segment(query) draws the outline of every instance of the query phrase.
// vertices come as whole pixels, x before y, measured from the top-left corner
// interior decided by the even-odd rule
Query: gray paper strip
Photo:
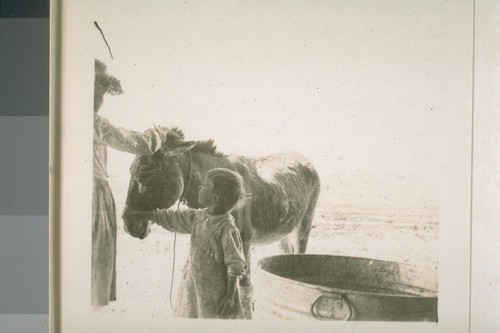
[[[3,333],[48,333],[49,329],[49,319],[48,315],[0,315],[0,331]]]
[[[0,116],[48,116],[49,110],[49,18],[40,18],[38,19],[0,19]]]
[[[48,159],[49,121],[48,117],[0,117],[0,215],[48,215]]]
[[[36,18],[43,17],[48,18],[49,14],[50,0],[0,0],[0,17],[7,18]]]
[[[7,314],[48,314],[48,216],[0,216],[0,313]]]

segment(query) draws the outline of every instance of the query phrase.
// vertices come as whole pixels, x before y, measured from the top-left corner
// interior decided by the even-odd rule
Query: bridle
[[[177,209],[178,211],[179,209],[180,203],[184,201],[184,197],[186,194],[188,189],[191,182],[192,174],[192,155],[191,150],[188,151],[189,155],[189,166],[188,179],[186,185],[183,190],[179,198]]]

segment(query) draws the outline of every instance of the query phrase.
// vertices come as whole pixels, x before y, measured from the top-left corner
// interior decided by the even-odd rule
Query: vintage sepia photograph
[[[180,284],[175,286],[179,299],[175,302],[174,313],[182,317],[252,319],[257,307],[257,317],[284,319],[306,318],[348,320],[376,320],[437,321],[437,250],[439,217],[436,197],[432,182],[416,174],[406,175],[391,170],[378,174],[364,174],[360,171],[343,174],[338,169],[330,174],[323,168],[321,177],[313,163],[298,151],[290,150],[260,156],[228,154],[219,151],[214,140],[187,140],[180,127],[153,126],[142,133],[115,126],[99,114],[105,100],[123,94],[121,82],[109,73],[105,64],[96,58],[94,92],[94,164],[92,250],[92,305],[100,309],[117,299],[117,272],[126,286],[130,277],[155,269],[160,262],[167,269],[167,262],[182,258],[170,274],[165,270],[159,275],[164,282],[177,276]],[[107,158],[108,148],[136,157],[130,163],[116,163],[116,178],[109,180]],[[157,293],[160,312],[169,310],[167,293],[158,293],[158,286],[149,290]],[[215,131],[225,129],[224,111],[219,126],[210,126]],[[383,253],[396,248],[401,250],[393,258]],[[258,273],[255,291],[251,276]],[[258,265],[253,265],[252,254],[257,254]],[[133,295],[124,294],[123,305]],[[318,160],[317,154],[307,148],[310,155]],[[122,293],[133,292],[132,288],[122,288]],[[314,145],[305,136],[306,145]],[[119,185],[128,178],[128,186]],[[126,259],[121,266],[118,256]],[[136,261],[142,263],[138,271]],[[279,130],[274,139],[279,141]],[[115,202],[113,188],[117,193]]]
[[[176,323],[222,325],[239,320],[268,323],[310,323],[322,329],[341,327],[348,331],[357,321],[367,325],[406,323],[408,331],[440,331],[453,326],[453,316],[468,311],[449,297],[467,281],[467,217],[453,205],[466,203],[470,161],[471,37],[463,20],[469,20],[470,7],[441,1],[340,1],[200,2],[71,1],[63,13],[77,20],[67,26],[63,41],[81,37],[79,49],[64,51],[69,78],[63,89],[70,108],[65,128],[74,129],[67,147],[77,147],[64,160],[70,164],[68,176],[80,169],[84,177],[67,179],[69,207],[78,207],[62,219],[63,247],[70,250],[62,256],[62,299],[69,299],[67,326],[80,307],[91,320],[81,324],[114,328],[111,322],[133,329],[160,331]],[[234,319],[221,321],[198,321],[193,319]],[[78,256],[81,266],[69,260]]]

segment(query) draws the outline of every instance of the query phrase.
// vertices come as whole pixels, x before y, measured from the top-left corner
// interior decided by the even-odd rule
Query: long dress
[[[116,300],[116,211],[114,198],[107,179],[107,145],[118,150],[135,154],[151,154],[158,150],[165,139],[165,135],[162,130],[150,129],[142,133],[113,126],[107,119],[95,114],[94,123],[94,132],[93,145],[94,149],[93,176],[92,236],[91,293],[91,304],[97,307],[106,305],[111,301]]]
[[[154,213],[153,221],[168,230],[181,233],[190,233],[191,237],[189,258],[184,268],[183,278],[181,282],[176,306],[174,314],[179,317],[196,318],[210,318],[243,319],[243,311],[238,288],[235,293],[235,306],[230,314],[224,318],[219,315],[219,307],[226,292],[228,275],[239,277],[245,274],[245,259],[242,248],[242,243],[239,231],[231,214],[211,215],[204,209],[189,209],[184,211],[159,210]]]

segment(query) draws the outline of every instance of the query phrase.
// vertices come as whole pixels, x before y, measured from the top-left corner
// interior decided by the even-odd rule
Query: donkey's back
[[[282,239],[295,230],[305,239],[305,244],[300,245],[298,239],[293,250],[304,252],[320,188],[320,178],[312,165],[303,155],[292,152],[286,152],[259,158],[230,157],[230,159],[237,165],[237,169],[243,177],[251,197],[244,209],[245,213],[240,215],[238,219],[246,219],[246,223],[252,227],[252,243],[269,243]]]

